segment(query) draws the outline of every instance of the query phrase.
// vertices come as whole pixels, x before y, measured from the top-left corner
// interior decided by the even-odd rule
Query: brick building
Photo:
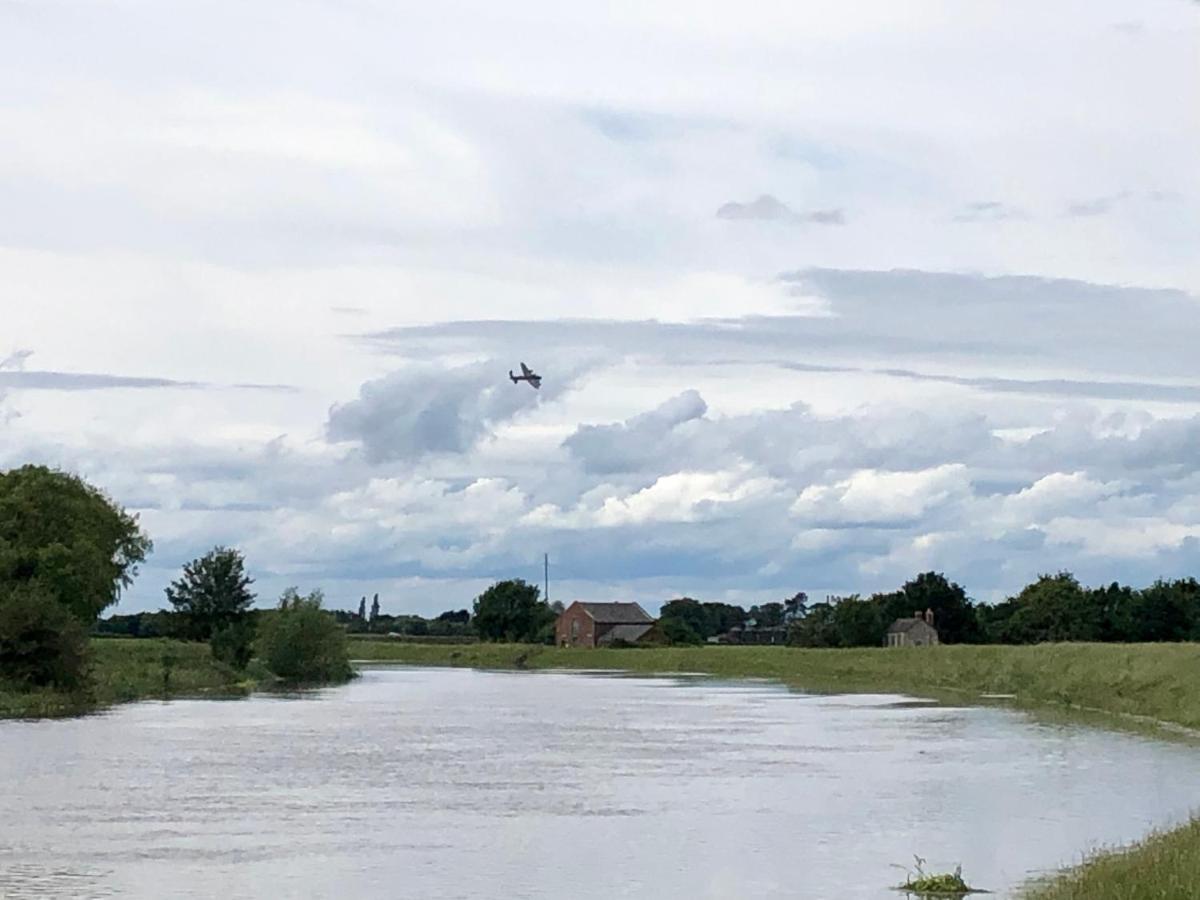
[[[630,643],[634,643],[646,636],[654,626],[655,620],[636,603],[587,603],[575,601],[557,619],[555,630],[555,645],[562,647],[597,647],[619,640]]]

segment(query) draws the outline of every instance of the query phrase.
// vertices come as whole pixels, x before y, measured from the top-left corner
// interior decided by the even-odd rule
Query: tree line
[[[857,594],[811,603],[802,592],[785,601],[743,609],[738,606],[682,598],[663,605],[659,623],[660,630],[676,643],[697,643],[729,633],[733,628],[784,628],[788,644],[805,647],[842,647],[881,646],[889,626],[897,619],[932,612],[941,643],[1027,644],[1062,641],[1115,642],[1200,641],[1200,583],[1194,578],[1159,580],[1146,587],[1136,588],[1116,583],[1094,588],[1085,587],[1069,572],[1042,575],[1011,597],[993,605],[972,600],[963,587],[937,572],[925,572],[904,583],[899,589],[863,597]]]

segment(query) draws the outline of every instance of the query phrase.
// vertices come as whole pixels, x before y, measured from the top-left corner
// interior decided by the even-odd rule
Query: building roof
[[[598,624],[611,624],[615,625],[628,624],[638,625],[643,624],[652,624],[655,620],[642,609],[639,604],[633,602],[625,603],[620,602],[606,603],[585,603],[581,602],[580,605],[589,616]]]
[[[904,633],[919,625],[922,625],[936,631],[933,626],[928,623],[922,618],[897,618],[887,630],[887,634],[900,633]]]
[[[597,643],[602,644],[610,643],[617,640],[621,640],[631,643],[635,643],[654,627],[652,623],[643,623],[641,624],[619,624],[614,626],[597,640]]]

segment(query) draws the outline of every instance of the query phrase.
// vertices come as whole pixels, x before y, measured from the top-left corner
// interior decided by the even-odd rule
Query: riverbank
[[[1061,644],[1029,646],[944,646],[936,648],[815,650],[779,647],[679,647],[585,650],[529,645],[479,644],[454,646],[350,640],[351,657],[356,661],[500,668],[533,668],[616,669],[642,673],[702,673],[722,677],[772,678],[799,687],[823,691],[911,691],[974,702],[993,695],[1010,695],[1016,703],[1093,711],[1127,718],[1132,722],[1150,720],[1200,732],[1200,644]]]
[[[93,658],[92,683],[86,690],[71,694],[51,690],[15,691],[0,685],[0,718],[34,718],[79,715],[119,703],[145,699],[186,696],[237,696],[250,692],[258,683],[254,677],[238,672],[214,659],[207,644],[161,639],[112,639],[96,638],[90,644]]]
[[[772,678],[807,690],[908,692],[971,703],[987,702],[998,695],[1017,705],[1097,713],[1125,727],[1200,730],[1200,644],[983,646],[944,646],[939,648],[816,650],[775,647],[680,647],[613,650],[585,650],[519,645],[438,646],[376,641],[351,641],[351,655],[356,661],[497,668],[624,670],[641,673],[702,673],[722,677]],[[1150,838],[1132,847],[1102,854],[1049,882],[1029,889],[1028,900],[1192,900],[1200,883],[1200,820]]]

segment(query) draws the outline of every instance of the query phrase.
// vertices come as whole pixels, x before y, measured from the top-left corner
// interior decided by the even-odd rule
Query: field
[[[0,684],[0,717],[37,717],[74,715],[117,703],[167,696],[232,695],[246,692],[254,686],[253,681],[213,659],[208,645],[167,640],[93,639],[91,643],[93,658],[93,687],[75,696],[47,690],[28,693],[6,690]]]
[[[1149,645],[1066,644],[1019,647],[941,647],[930,649],[805,650],[775,647],[718,647],[588,650],[485,644],[455,647],[355,641],[350,648],[354,659],[426,665],[449,665],[494,668],[536,668],[619,669],[648,673],[697,672],[718,676],[771,678],[815,691],[898,691],[978,703],[991,694],[1013,695],[1009,702],[1041,710],[1097,713],[1104,724],[1143,729],[1200,730],[1200,644]],[[1151,837],[1133,847],[1099,855],[1051,882],[1029,888],[1028,900],[1194,900],[1200,896],[1200,822]]]

